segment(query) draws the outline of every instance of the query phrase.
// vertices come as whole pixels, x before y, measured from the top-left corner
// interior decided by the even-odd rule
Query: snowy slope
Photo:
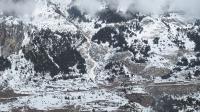
[[[1,48],[6,51],[15,47],[15,52],[1,53],[0,63],[4,66],[0,66],[0,75],[1,91],[12,90],[20,96],[5,98],[1,96],[0,97],[9,101],[0,101],[0,111],[10,111],[15,108],[26,107],[38,110],[50,110],[67,108],[69,106],[73,106],[81,111],[90,111],[94,110],[103,111],[154,111],[193,110],[200,111],[199,98],[199,82],[198,84],[200,70],[199,53],[199,36],[200,38],[199,22],[188,20],[184,15],[177,13],[169,13],[169,15],[155,15],[133,14],[129,17],[125,17],[120,11],[111,9],[105,5],[107,3],[102,1],[101,9],[95,17],[82,12],[71,0],[35,0],[35,8],[32,14],[18,17],[5,16],[3,13],[0,17],[0,24],[3,24],[0,30],[0,35],[2,34],[12,34],[7,41],[0,36],[0,41],[8,43],[0,44]],[[23,35],[18,42],[13,41],[12,33],[16,31],[14,25],[23,27],[20,31]],[[191,100],[197,103],[191,104],[186,101]],[[193,91],[197,97],[190,97]],[[172,101],[176,108],[169,104]],[[186,88],[189,90],[182,90],[179,88]],[[182,101],[182,106],[178,105]],[[169,108],[165,108],[166,104]]]

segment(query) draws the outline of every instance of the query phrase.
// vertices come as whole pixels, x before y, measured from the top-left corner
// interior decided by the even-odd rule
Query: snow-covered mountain
[[[200,21],[196,19],[192,19],[179,12],[173,12],[157,15],[149,15],[138,12],[127,11],[123,12],[118,9],[111,8],[106,1],[102,0],[100,9],[93,16],[77,6],[76,1],[70,0],[34,0],[34,9],[32,13],[22,15],[12,14],[17,12],[2,11],[0,17],[0,79],[0,111],[18,111],[27,112],[32,111],[36,112],[45,111],[92,111],[99,112],[103,111],[124,112],[131,112],[135,111],[142,112],[153,112],[200,111],[200,98],[199,94],[200,86],[199,82],[200,68]],[[15,0],[15,2],[20,2],[20,0]]]

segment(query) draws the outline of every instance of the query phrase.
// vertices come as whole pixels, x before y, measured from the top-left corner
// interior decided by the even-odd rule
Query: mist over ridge
[[[79,7],[81,11],[84,11],[92,15],[93,15],[99,11],[103,8],[108,7],[124,13],[125,13],[128,11],[135,12],[139,12],[145,14],[153,14],[157,15],[162,14],[168,12],[181,12],[188,16],[195,18],[199,18],[200,16],[200,6],[199,8],[200,1],[198,0],[125,0],[127,1],[123,0],[75,0],[75,5]],[[102,4],[106,4],[105,7],[102,7]]]

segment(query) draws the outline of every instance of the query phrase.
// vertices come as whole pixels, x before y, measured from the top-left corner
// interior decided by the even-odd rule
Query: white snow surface
[[[0,111],[8,111],[14,107],[27,106],[41,110],[47,110],[61,108],[65,107],[67,105],[83,106],[85,110],[90,110],[93,108],[97,108],[100,110],[105,110],[110,111],[115,110],[119,107],[124,105],[128,103],[128,100],[123,96],[118,94],[114,91],[103,88],[99,88],[98,84],[105,84],[104,79],[105,81],[106,76],[102,73],[96,77],[96,71],[102,67],[100,62],[96,62],[89,57],[87,60],[94,64],[92,67],[88,67],[89,74],[84,74],[84,76],[87,80],[76,79],[63,81],[63,80],[54,81],[50,81],[51,77],[49,76],[45,77],[45,79],[38,82],[37,83],[29,82],[30,77],[31,78],[39,79],[43,77],[35,77],[34,75],[33,64],[29,61],[20,57],[24,55],[21,51],[17,54],[14,54],[9,57],[12,63],[12,67],[4,72],[0,77],[0,81],[2,85],[6,85],[11,88],[17,93],[26,94],[33,94],[25,97],[19,97],[16,101],[12,102],[4,103],[0,103]],[[142,22],[143,31],[141,33],[137,32],[137,36],[135,36],[128,38],[128,43],[130,46],[135,38],[143,40],[153,40],[156,37],[160,37],[159,44],[154,44],[150,41],[151,53],[155,55],[149,56],[149,61],[147,67],[169,68],[170,70],[175,65],[170,58],[171,57],[165,58],[169,55],[173,57],[177,55],[179,48],[170,40],[170,36],[174,36],[178,34],[177,29],[178,27],[189,28],[191,27],[189,23],[184,25],[185,21],[181,16],[175,14],[168,18],[160,17],[145,17]],[[25,16],[18,19],[7,20],[8,24],[11,22],[17,24],[17,21],[22,21],[26,24],[30,24],[37,27],[39,29],[50,29],[53,31],[62,31],[60,32],[69,31],[74,31],[78,30],[77,28],[63,17],[56,13],[53,5],[48,5],[47,0],[35,0],[36,6],[34,11],[29,17]],[[79,23],[79,27],[85,32],[89,35],[88,38],[89,47],[91,47],[90,42],[91,36],[96,33],[99,29],[94,29],[94,21],[89,23]],[[68,17],[66,10],[71,0],[51,0],[51,2],[59,6],[61,11]],[[191,51],[194,49],[194,43],[187,38],[186,38],[184,34],[179,34],[180,39],[185,43],[186,50]],[[185,79],[176,79],[172,78],[164,81],[157,77],[154,80],[155,83],[176,81],[179,80],[181,81]],[[136,93],[145,93],[144,88],[137,85],[131,92]],[[104,58],[105,60],[112,56],[115,51],[110,48]],[[143,78],[139,76],[133,76],[131,80],[133,82],[137,82],[143,80]],[[25,33],[25,38],[22,45],[26,45],[30,42],[30,37]],[[172,22],[168,22],[170,27],[171,27],[170,32],[162,20],[165,19]],[[16,67],[20,68],[26,66],[22,73],[15,69]],[[149,108],[144,108],[142,107],[146,112],[152,110]],[[89,52],[84,48],[79,48],[84,50],[84,52]],[[109,106],[103,106],[106,101]],[[101,103],[95,103],[95,101],[99,101]],[[102,26],[106,26],[104,23]],[[84,47],[88,47],[86,44]],[[87,53],[86,56],[89,56]],[[68,98],[66,101],[66,97]]]

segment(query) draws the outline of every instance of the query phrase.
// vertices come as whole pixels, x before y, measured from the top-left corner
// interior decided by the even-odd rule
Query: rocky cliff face
[[[19,51],[21,49],[23,38],[24,40],[24,32],[23,25],[22,23],[16,24],[16,25],[12,23],[10,24],[6,24],[5,21],[1,23],[0,28],[0,38],[1,44],[0,42],[1,50],[1,56],[6,57],[7,57],[12,54]]]
[[[200,73],[199,62],[200,28],[198,20],[188,22],[184,16],[178,13],[170,13],[167,15],[151,16],[138,13],[127,12],[124,14],[108,7],[99,11],[95,17],[83,12],[76,6],[72,2],[66,6],[66,0],[57,1],[35,0],[36,5],[35,10],[32,15],[19,17],[15,16],[13,17],[3,14],[1,15],[0,24],[0,46],[1,50],[0,65],[0,82],[1,86],[0,99],[0,111],[39,111],[48,110],[48,111],[60,109],[64,111],[117,111],[121,112],[144,111],[167,112],[186,111],[200,111],[199,91],[200,87],[198,82]],[[9,94],[5,98],[5,93]]]

